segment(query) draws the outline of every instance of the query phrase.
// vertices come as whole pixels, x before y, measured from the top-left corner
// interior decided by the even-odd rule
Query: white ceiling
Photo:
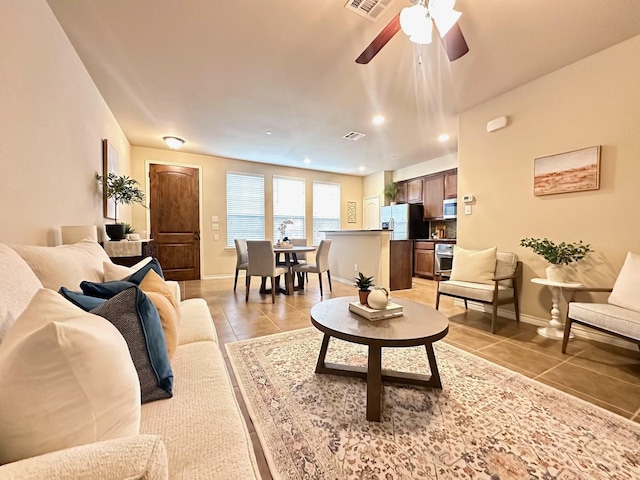
[[[395,0],[375,24],[344,8],[344,0],[47,0],[132,145],[167,148],[160,137],[172,134],[186,139],[183,151],[358,175],[399,168],[457,151],[457,113],[541,76],[640,33],[640,0],[458,0],[456,8],[464,13],[459,23],[470,47],[469,54],[450,64],[438,40],[423,48],[421,65],[416,48],[400,31],[367,66],[354,63],[357,56],[400,9],[410,4],[408,0]],[[367,133],[358,143],[340,138],[351,130]],[[371,118],[380,112],[387,120],[381,127],[371,124]],[[449,142],[441,143],[436,139],[441,132],[451,134]],[[302,162],[306,156],[313,161],[307,167]]]

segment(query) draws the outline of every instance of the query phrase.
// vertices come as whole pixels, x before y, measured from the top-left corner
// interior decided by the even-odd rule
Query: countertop
[[[436,239],[427,238],[423,239],[415,239],[415,241],[433,242],[436,243],[456,243],[458,239]]]

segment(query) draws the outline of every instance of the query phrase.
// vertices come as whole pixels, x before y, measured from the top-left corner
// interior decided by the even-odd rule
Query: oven
[[[452,199],[445,199],[443,202],[443,219],[457,219],[457,198]]]
[[[452,268],[454,244],[448,243],[436,243],[434,249],[434,253],[435,271],[436,275],[450,275]]]

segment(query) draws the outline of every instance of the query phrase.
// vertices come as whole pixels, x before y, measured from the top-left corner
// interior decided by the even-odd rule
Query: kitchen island
[[[391,241],[391,230],[340,230],[338,231],[324,231],[326,238],[332,241],[329,260],[332,277],[345,282],[353,283],[353,279],[359,271],[366,275],[374,277],[374,284],[392,290],[411,288],[412,254],[412,241]]]

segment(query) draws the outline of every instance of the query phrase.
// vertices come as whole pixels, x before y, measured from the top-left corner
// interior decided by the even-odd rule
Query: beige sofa
[[[173,398],[142,404],[140,435],[85,445],[49,453],[0,466],[0,478],[5,479],[79,479],[120,479],[129,478],[152,479],[246,479],[259,478],[251,441],[242,415],[219,347],[213,322],[206,302],[202,299],[191,299],[180,302],[181,318],[179,346],[171,362],[174,375]],[[80,251],[73,262],[68,261],[73,247],[13,247],[23,258],[14,255],[6,245],[0,244],[0,300],[0,336],[11,328],[9,324],[24,308],[37,285],[32,277],[23,281],[16,273],[24,270],[24,261],[30,264],[43,286],[58,290],[61,281],[67,282],[67,288],[78,288],[72,282],[84,279],[101,280],[101,254],[92,256]],[[179,300],[180,296],[178,284],[174,282],[173,287]],[[66,271],[59,270],[61,262],[65,264]]]

